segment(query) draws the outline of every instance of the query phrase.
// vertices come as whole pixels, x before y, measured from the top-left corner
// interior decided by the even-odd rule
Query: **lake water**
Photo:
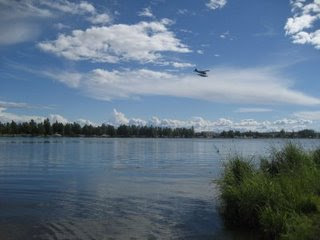
[[[12,239],[16,240],[43,239],[186,239],[239,239],[239,233],[225,231],[217,209],[218,199],[217,187],[213,181],[219,177],[224,162],[230,154],[237,153],[247,156],[257,156],[267,154],[271,147],[281,147],[285,140],[273,140],[171,139],[123,139],[73,138],[0,138],[0,240]],[[307,148],[314,148],[320,145],[319,140],[295,140]]]

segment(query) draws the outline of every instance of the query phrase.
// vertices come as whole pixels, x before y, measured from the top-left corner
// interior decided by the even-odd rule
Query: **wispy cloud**
[[[255,113],[270,112],[274,110],[267,108],[266,108],[240,108],[238,109],[234,112],[241,113]]]
[[[152,12],[150,7],[146,7],[148,8],[141,9],[143,10],[139,12],[138,15],[142,17],[147,17],[154,18],[154,16]]]
[[[180,15],[184,15],[189,13],[189,10],[187,9],[178,9],[177,13]]]
[[[263,25],[263,29],[264,28],[262,32],[260,32],[253,34],[253,36],[258,37],[271,37],[277,35],[277,34],[275,30],[272,26],[267,25]]]
[[[40,34],[40,28],[37,24],[31,23],[24,23],[20,22],[14,23],[6,23],[2,22],[1,24],[0,22],[0,45],[11,45],[23,42],[32,41],[36,39]]]
[[[320,119],[320,111],[301,111],[300,112],[296,112],[292,115],[300,119],[306,119],[315,121],[319,121]]]
[[[96,11],[95,7],[90,3],[85,1],[81,1],[80,3],[77,3],[66,0],[57,0],[53,1],[49,0],[43,0],[39,3],[42,5],[44,5],[52,9],[54,9],[62,12],[74,14],[84,14],[89,13],[94,14]]]
[[[111,22],[112,18],[108,13],[100,13],[91,3],[84,1],[78,2],[74,2],[66,0],[44,0],[40,1],[32,0],[22,0],[18,1],[14,0],[0,0],[0,45],[11,45],[23,42],[35,40],[41,33],[40,23],[39,19],[54,19],[62,14],[67,14],[80,15],[82,16],[93,24],[105,24]],[[65,27],[61,22],[54,26],[61,29]]]
[[[53,107],[54,106],[49,106],[41,105],[37,104],[37,105],[21,102],[14,102],[4,101],[0,101],[0,108],[11,109],[11,108],[26,109],[52,109]]]
[[[53,25],[55,26],[54,27],[59,30],[66,29],[70,28],[71,27],[67,25],[62,23],[57,23]]]
[[[109,71],[102,69],[96,69],[87,73],[73,73],[76,77],[76,85],[74,79],[68,77],[68,73],[61,73],[59,77],[52,77],[70,86],[78,89],[90,97],[98,99],[107,100],[126,98],[134,98],[146,96],[170,96],[204,100],[216,102],[258,104],[277,104],[310,105],[320,105],[320,99],[303,93],[297,90],[292,87],[293,81],[285,78],[277,68],[249,68],[245,69],[229,67],[211,68],[208,78],[200,78],[193,74],[174,74],[149,70],[145,69],[116,71],[118,70]]]
[[[214,10],[221,8],[222,8],[227,4],[227,0],[210,0],[206,5],[209,9]]]
[[[32,106],[28,104],[27,103],[19,102],[14,102],[0,101],[0,107],[3,108],[29,108]]]

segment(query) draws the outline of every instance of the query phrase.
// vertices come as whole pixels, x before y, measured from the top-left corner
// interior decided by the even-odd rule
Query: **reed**
[[[233,157],[225,166],[223,175],[219,182],[221,194],[221,213],[227,226],[233,228],[237,227],[243,229],[261,231],[261,238],[270,239],[319,239],[320,229],[320,149],[313,151],[307,151],[296,145],[289,143],[282,149],[277,151],[273,150],[267,158],[261,159],[259,166],[255,166],[251,161],[242,157],[238,156]]]

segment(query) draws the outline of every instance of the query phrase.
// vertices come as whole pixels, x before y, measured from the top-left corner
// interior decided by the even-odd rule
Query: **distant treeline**
[[[176,137],[187,138],[194,137],[195,133],[193,128],[176,128],[145,126],[139,126],[131,125],[133,126],[122,125],[115,127],[112,125],[103,124],[99,126],[86,125],[82,126],[77,123],[68,123],[64,124],[59,122],[50,123],[49,119],[47,119],[42,122],[38,123],[33,120],[29,121],[30,122],[17,123],[13,121],[10,123],[0,123],[0,135],[15,135],[38,136],[50,136],[54,135],[59,136],[59,135],[64,136],[76,137],[80,136],[91,137],[97,136],[102,137],[151,137],[149,138],[158,137]]]
[[[212,133],[213,137],[226,138],[320,138],[320,133],[310,129],[303,129],[305,130],[295,131],[287,131],[283,130],[275,132],[265,132],[251,131],[247,131],[243,132],[230,130],[231,131],[223,131],[219,133]],[[209,133],[205,132],[204,132],[200,134],[210,135]]]
[[[117,127],[113,126],[114,125],[103,124],[99,126],[87,125],[82,126],[76,122],[63,124],[59,122],[50,123],[49,119],[47,119],[42,122],[38,123],[33,120],[29,121],[30,122],[17,123],[13,121],[10,123],[0,123],[0,135],[9,136],[19,135],[24,136],[53,136],[51,135],[61,136],[80,137],[78,136],[93,137],[95,136],[100,137],[147,137],[151,138],[164,137],[172,137],[189,138],[193,137],[204,138],[320,138],[320,133],[307,129],[295,132],[293,131],[287,132],[283,130],[276,132],[266,132],[248,131],[244,132],[229,130],[231,131],[213,132],[195,132],[193,127],[191,128],[175,128],[163,127],[127,125],[121,125]]]

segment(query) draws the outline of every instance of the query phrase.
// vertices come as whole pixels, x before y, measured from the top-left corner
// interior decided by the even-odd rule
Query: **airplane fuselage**
[[[202,71],[202,70],[195,69],[194,71],[198,73],[198,75],[205,77],[207,76],[207,73],[209,70]]]

